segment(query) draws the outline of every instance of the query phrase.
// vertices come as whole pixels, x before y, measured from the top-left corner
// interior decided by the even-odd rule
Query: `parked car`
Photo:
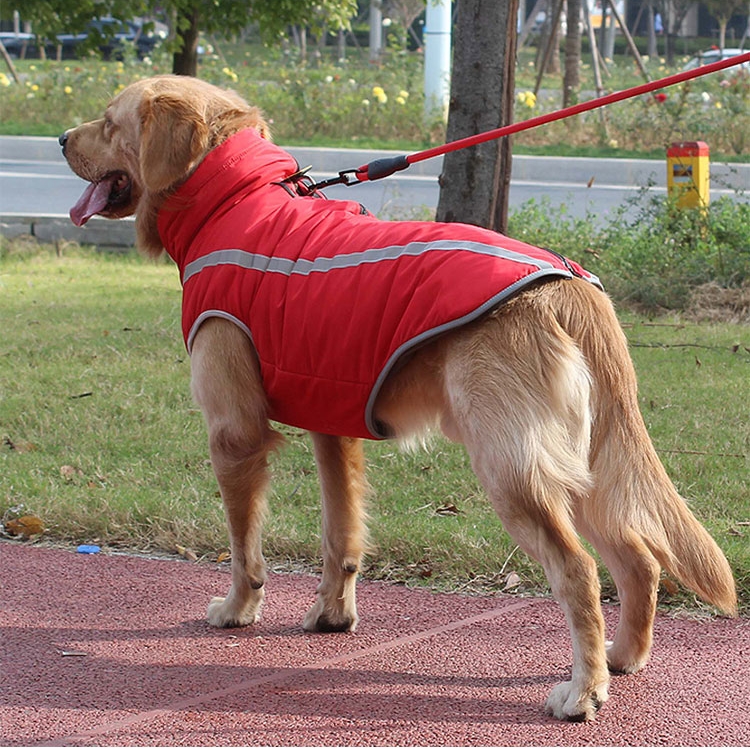
[[[743,54],[744,50],[737,48],[725,48],[721,50],[717,47],[699,53],[690,59],[684,67],[683,70],[690,70],[712,63],[731,58],[738,55]],[[750,62],[745,61],[740,66],[745,70],[750,70]]]
[[[34,34],[26,33],[4,32],[0,32],[0,39],[9,55],[13,58],[20,58],[26,55],[36,54],[36,38]]]
[[[125,43],[133,43],[140,59],[149,55],[160,41],[168,35],[160,23],[153,28],[154,24],[137,20],[123,21],[109,17],[91,20],[85,31],[78,34],[58,34],[54,43],[50,44],[52,54],[56,53],[56,47],[60,45],[62,57],[67,58],[79,56],[80,50],[90,43],[94,43],[105,58],[121,57]]]

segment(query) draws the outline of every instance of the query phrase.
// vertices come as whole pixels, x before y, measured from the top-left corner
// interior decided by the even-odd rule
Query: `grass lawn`
[[[179,544],[212,561],[228,547],[221,504],[207,455],[204,423],[189,394],[189,362],[180,336],[180,290],[177,273],[172,264],[72,247],[62,251],[0,240],[0,468],[0,517],[6,522],[28,513],[40,517],[47,529],[44,540],[98,543],[107,548],[173,552]],[[748,485],[750,446],[750,327],[738,324],[693,324],[674,319],[649,320],[631,313],[621,314],[640,376],[642,409],[656,446],[678,488],[730,558],[747,612],[750,583],[750,506]],[[545,590],[546,584],[539,568],[517,551],[486,502],[461,448],[439,440],[432,452],[402,453],[391,443],[369,443],[372,549],[366,563],[366,576],[459,589],[504,588],[511,572],[522,580],[514,589]],[[288,444],[273,463],[274,480],[265,535],[265,552],[274,566],[316,568],[319,558],[319,503],[311,444],[303,432],[281,426]]]

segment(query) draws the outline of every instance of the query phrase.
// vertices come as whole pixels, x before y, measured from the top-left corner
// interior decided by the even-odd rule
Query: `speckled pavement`
[[[314,598],[316,578],[297,574],[270,575],[263,617],[257,626],[233,630],[210,629],[203,616],[210,597],[227,592],[230,576],[225,566],[117,555],[89,554],[0,541],[0,744],[30,746],[333,746],[626,746],[750,746],[750,622],[746,619],[687,620],[660,614],[656,622],[653,659],[639,675],[613,677],[608,701],[591,724],[565,724],[543,714],[543,702],[552,685],[568,678],[572,652],[563,616],[553,600],[502,595],[477,597],[433,593],[385,583],[359,583],[360,625],[357,634],[311,634],[301,631],[301,619]],[[604,607],[609,631],[617,621],[617,606]]]

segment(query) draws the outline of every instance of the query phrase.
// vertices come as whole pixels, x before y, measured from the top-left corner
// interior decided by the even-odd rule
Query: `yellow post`
[[[667,152],[667,182],[669,195],[676,200],[677,208],[706,208],[710,203],[709,148],[705,142],[700,141],[672,143]]]

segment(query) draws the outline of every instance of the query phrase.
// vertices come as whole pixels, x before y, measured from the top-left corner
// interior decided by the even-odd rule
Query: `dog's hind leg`
[[[588,464],[590,382],[583,355],[542,305],[534,305],[534,293],[524,296],[524,304],[510,304],[452,347],[446,365],[446,381],[452,408],[452,425],[456,434],[466,446],[475,471],[506,528],[521,548],[542,564],[554,594],[564,612],[571,634],[573,653],[572,679],[553,688],[547,702],[547,710],[559,718],[574,721],[591,720],[607,697],[609,678],[605,655],[604,628],[596,563],[581,545],[573,524],[573,508],[591,486]]]
[[[615,672],[633,673],[641,669],[648,660],[653,638],[653,625],[656,609],[658,586],[661,567],[639,536],[630,530],[623,533],[615,540],[607,539],[588,529],[584,522],[578,526],[582,533],[594,546],[611,574],[616,586],[620,603],[620,616],[614,641],[607,644],[607,658],[610,669]]]
[[[322,541],[323,571],[315,603],[304,619],[303,628],[310,631],[354,631],[358,622],[355,594],[356,579],[364,549],[365,523],[364,498],[367,490],[362,440],[314,433],[313,439],[322,492]]]
[[[219,627],[235,627],[254,623],[259,619],[266,573],[261,547],[261,528],[265,511],[265,498],[268,482],[268,453],[281,442],[281,437],[270,428],[266,416],[266,404],[255,354],[245,333],[232,323],[212,317],[202,324],[194,340],[191,356],[193,396],[201,408],[207,424],[211,459],[222,497],[230,537],[232,556],[232,585],[226,598],[215,597],[210,603],[207,614],[210,624]]]
[[[561,324],[583,351],[592,376],[592,408],[594,416],[591,436],[590,465],[595,484],[575,510],[576,528],[593,544],[615,580],[621,605],[619,621],[614,641],[607,650],[608,662],[614,672],[635,672],[645,664],[650,652],[660,567],[664,568],[699,595],[731,614],[735,611],[736,595],[731,571],[720,549],[692,514],[670,480],[652,444],[638,405],[636,375],[624,336],[609,299],[585,282],[572,281],[562,296],[550,285],[550,298]]]

